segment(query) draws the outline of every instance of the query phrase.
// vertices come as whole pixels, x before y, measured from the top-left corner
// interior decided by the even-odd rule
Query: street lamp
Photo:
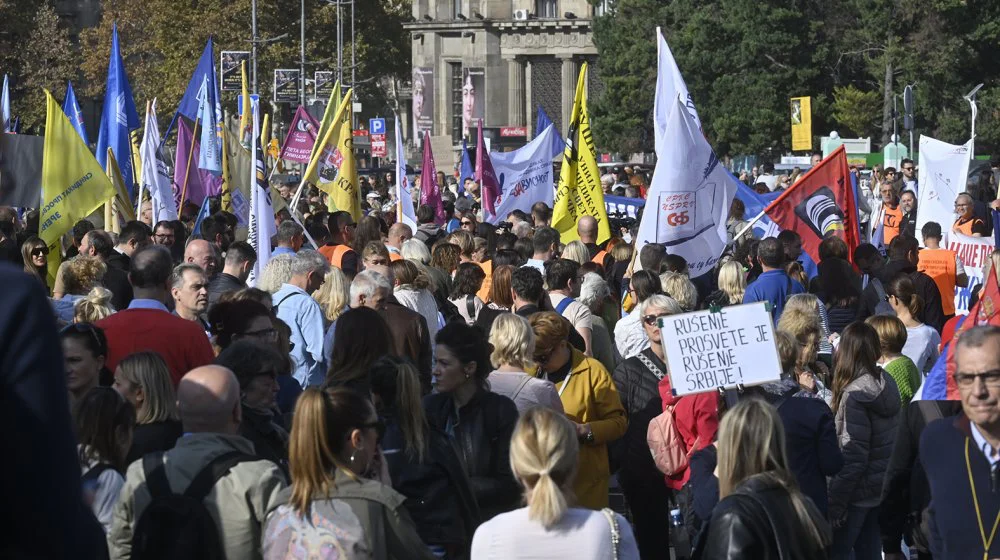
[[[971,110],[971,126],[970,149],[970,159],[974,158],[975,129],[975,125],[977,114],[976,93],[985,85],[981,82],[967,94],[963,96],[965,100],[969,102]]]

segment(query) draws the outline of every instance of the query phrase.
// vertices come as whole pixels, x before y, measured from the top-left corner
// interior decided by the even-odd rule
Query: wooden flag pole
[[[196,138],[197,128],[199,121],[197,117],[194,122],[194,127],[192,131],[191,142],[184,179],[182,187],[182,196],[180,200],[179,213],[183,210],[183,205],[185,201],[187,188],[191,169],[191,160],[192,162]]]

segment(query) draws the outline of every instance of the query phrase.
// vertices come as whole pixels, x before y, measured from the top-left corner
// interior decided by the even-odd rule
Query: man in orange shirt
[[[900,208],[898,196],[892,184],[888,182],[884,182],[880,188],[880,192],[882,199],[882,204],[881,209],[878,214],[878,220],[874,223],[876,230],[880,223],[883,228],[883,242],[884,246],[888,247],[893,239],[899,235],[901,229],[903,214],[903,210]]]
[[[331,236],[331,242],[319,248],[319,252],[328,259],[333,266],[342,270],[348,279],[352,279],[358,273],[358,255],[351,247],[354,229],[357,225],[350,213],[342,211],[331,213],[327,220],[327,226]]]
[[[942,232],[940,224],[933,222],[927,222],[921,229],[924,247],[919,253],[918,270],[931,277],[937,286],[941,295],[942,310],[947,320],[955,314],[954,300],[956,287],[965,287],[968,283],[968,277],[965,272],[964,265],[957,253],[940,247]]]
[[[955,203],[955,212],[959,216],[952,228],[953,232],[973,237],[982,237],[988,234],[989,229],[982,219],[975,217],[974,212],[975,208],[973,198],[967,193],[962,192],[957,196]]]

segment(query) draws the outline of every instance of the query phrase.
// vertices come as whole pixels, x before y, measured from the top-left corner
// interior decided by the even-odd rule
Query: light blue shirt
[[[318,303],[301,288],[288,284],[283,284],[279,290],[271,297],[277,316],[291,328],[290,339],[294,346],[290,353],[295,365],[293,376],[303,388],[321,385],[326,378],[326,365],[323,352],[324,344],[324,323],[322,311]]]
[[[288,247],[280,247],[280,246],[273,249],[271,253],[272,258],[274,256],[285,254],[291,255],[295,255],[296,253],[294,250]]]
[[[336,320],[329,325],[324,338],[324,346],[323,350],[324,358],[329,366],[332,362],[332,355],[334,344],[336,325]]]
[[[998,450],[994,450],[994,449],[985,438],[974,423],[970,422],[970,426],[973,438],[978,448],[986,457],[991,467],[994,468],[1000,460],[1000,455],[997,455]]]
[[[160,310],[166,312],[170,312],[164,303],[156,300],[136,298],[132,300],[128,308],[129,309],[151,309]]]

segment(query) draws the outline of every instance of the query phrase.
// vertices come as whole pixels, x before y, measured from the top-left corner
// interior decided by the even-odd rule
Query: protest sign
[[[955,313],[960,315],[968,313],[970,296],[973,289],[984,282],[983,267],[988,260],[994,248],[995,242],[992,237],[972,237],[950,232],[947,245],[948,249],[955,252],[961,261],[968,279],[967,287],[955,287]],[[930,275],[932,271],[925,272]]]
[[[491,224],[505,220],[511,211],[518,210],[530,213],[533,205],[539,201],[551,206],[553,199],[552,137],[557,134],[552,125],[525,146],[510,152],[497,152],[490,154],[495,174],[500,184],[501,193],[495,208],[495,214],[487,219]]]
[[[774,328],[767,302],[727,307],[717,311],[707,310],[664,317],[659,320],[667,366],[674,395],[678,396],[716,390],[721,387],[728,388],[755,385],[779,380],[781,371],[780,362],[774,336]]]
[[[916,231],[920,232],[925,223],[932,221],[938,223],[941,227],[944,235],[943,242],[949,241],[951,237],[950,228],[955,219],[954,204],[958,194],[965,190],[969,167],[969,155],[972,140],[962,145],[953,145],[921,135],[919,143],[920,164],[918,175],[918,197]]]

